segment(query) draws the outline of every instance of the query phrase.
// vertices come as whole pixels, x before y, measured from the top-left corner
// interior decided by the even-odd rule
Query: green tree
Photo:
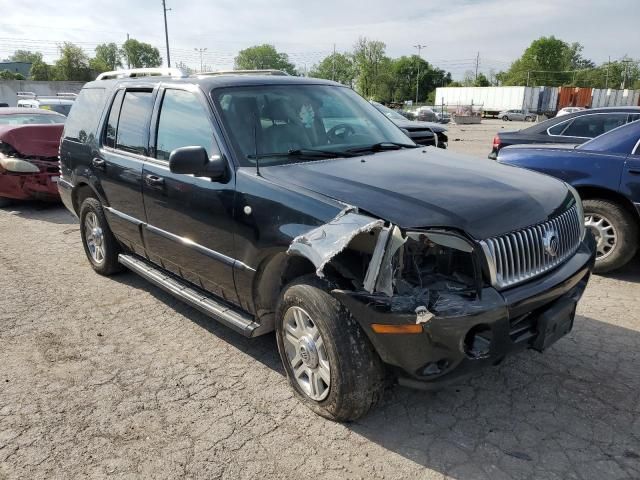
[[[38,81],[48,81],[53,79],[53,70],[51,66],[43,61],[40,61],[32,63],[29,76],[31,80]]]
[[[366,98],[374,98],[378,93],[378,82],[381,71],[381,66],[385,58],[385,54],[386,46],[383,42],[370,40],[364,37],[360,37],[354,46],[353,53],[354,63],[357,75],[356,83],[358,92]]]
[[[55,63],[53,75],[53,80],[70,81],[87,81],[91,79],[91,75],[89,67],[89,59],[85,52],[79,47],[70,42],[64,42],[60,50],[60,57]]]
[[[0,71],[0,80],[25,80],[24,76],[18,72],[12,72],[9,70],[3,69],[5,70]]]
[[[491,86],[491,83],[487,77],[482,73],[478,73],[477,77],[474,80],[473,85],[477,87],[486,87]]]
[[[96,56],[90,60],[89,64],[91,69],[95,72],[99,73],[107,71],[116,70],[117,68],[122,66],[121,53],[116,43],[109,43],[99,44],[95,49]]]
[[[123,43],[121,51],[121,54],[125,62],[129,68],[142,68],[157,67],[162,65],[162,58],[158,49],[149,44],[131,38]]]
[[[312,77],[333,80],[348,86],[352,86],[355,78],[355,68],[353,60],[350,54],[346,53],[335,53],[326,57],[319,63],[313,66],[309,74]]]
[[[556,86],[572,84],[574,78],[574,70],[581,68],[590,68],[594,64],[582,56],[582,46],[578,43],[569,44],[551,35],[550,37],[542,37],[533,41],[520,58],[513,62],[509,70],[500,74],[499,79],[503,85],[539,85]]]
[[[35,63],[43,61],[43,57],[42,53],[38,52],[34,52],[27,50],[17,50],[7,59],[12,62],[16,62]]]
[[[404,56],[394,59],[392,68],[395,84],[392,100],[396,101],[409,100],[415,100],[416,96],[416,80],[419,71],[419,101],[424,101],[438,86],[448,85],[451,81],[451,74],[434,67],[426,61],[417,55],[408,56]]]
[[[265,44],[254,46],[241,50],[235,58],[234,64],[236,69],[242,70],[265,69],[274,69],[284,71],[292,75],[296,74],[295,66],[289,62],[288,54],[279,52],[273,45]]]

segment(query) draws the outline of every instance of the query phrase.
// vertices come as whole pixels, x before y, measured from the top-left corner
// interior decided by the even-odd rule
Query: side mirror
[[[183,174],[192,174],[196,176],[204,176],[209,177],[215,180],[223,178],[226,173],[226,163],[222,156],[218,154],[209,157],[205,148],[200,146],[187,146],[173,150],[169,157],[169,168],[172,173]]]

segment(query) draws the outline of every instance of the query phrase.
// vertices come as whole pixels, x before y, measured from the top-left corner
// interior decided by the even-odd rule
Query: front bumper
[[[57,181],[59,178],[59,173],[55,173],[41,172],[42,173],[24,174],[4,173],[0,174],[0,197],[9,198],[19,200],[26,200],[33,199],[47,201],[59,201]]]
[[[337,290],[331,292],[353,315],[366,333],[383,361],[396,370],[400,383],[420,388],[432,383],[440,383],[502,361],[508,354],[528,348],[543,350],[572,328],[575,305],[584,292],[595,262],[595,241],[588,233],[575,255],[555,270],[523,285],[500,292],[490,287],[484,288],[479,299],[466,299],[458,295],[448,295],[429,309],[435,315],[423,325],[422,334],[376,334],[372,329],[371,324],[416,324],[415,311],[392,312],[377,295],[374,300],[368,293]],[[568,317],[570,322],[561,333],[552,338],[541,334],[542,325],[561,313]],[[482,337],[475,343],[478,336]]]

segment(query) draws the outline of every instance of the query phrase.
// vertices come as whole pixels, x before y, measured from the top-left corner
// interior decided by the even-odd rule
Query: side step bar
[[[118,260],[121,264],[167,292],[246,337],[254,337],[268,332],[260,330],[261,325],[255,322],[251,316],[219,301],[200,290],[192,287],[187,283],[164,272],[159,268],[140,258],[132,255],[120,254]]]

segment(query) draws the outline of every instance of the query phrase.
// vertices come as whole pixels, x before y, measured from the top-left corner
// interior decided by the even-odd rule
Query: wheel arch
[[[80,182],[76,185],[75,185],[72,191],[72,204],[75,212],[79,217],[80,209],[81,205],[84,200],[89,197],[93,197],[97,199],[101,198],[99,194],[91,184],[87,182]]]
[[[640,224],[640,214],[633,204],[628,198],[616,191],[598,186],[586,185],[575,186],[582,200],[588,200],[601,199],[610,201],[620,205],[631,214],[636,221]]]

